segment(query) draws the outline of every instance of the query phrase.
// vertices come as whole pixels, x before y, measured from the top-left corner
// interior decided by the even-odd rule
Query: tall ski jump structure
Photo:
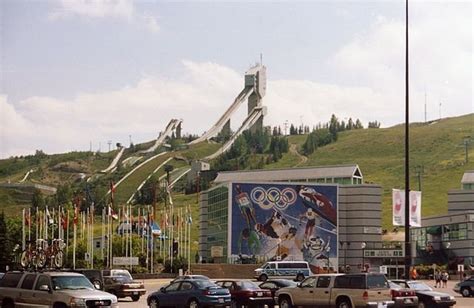
[[[244,131],[249,129],[253,132],[263,129],[263,118],[266,114],[266,109],[262,104],[262,99],[266,92],[266,67],[261,64],[257,64],[249,69],[245,74],[244,88],[238,95],[230,106],[212,127],[200,137],[190,142],[190,145],[208,140],[216,136],[221,132],[230,132],[230,121],[231,117],[245,100],[248,100],[248,115],[240,127],[222,147],[219,151],[205,158],[208,159],[212,159],[228,150],[236,138]]]

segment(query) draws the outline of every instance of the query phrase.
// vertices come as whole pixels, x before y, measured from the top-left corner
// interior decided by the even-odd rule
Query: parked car
[[[274,298],[276,291],[284,287],[296,287],[297,283],[291,280],[285,279],[268,279],[268,280],[260,284],[259,286],[261,289],[270,290],[271,294],[272,294],[272,298]],[[274,305],[277,305],[278,303],[274,301]],[[271,304],[270,307],[271,308]]]
[[[163,307],[187,307],[191,308],[204,307],[221,307],[231,305],[231,296],[228,289],[220,287],[208,280],[189,279],[173,282],[157,291],[150,294],[147,299],[148,306],[152,308]]]
[[[108,292],[115,295],[119,298],[130,297],[134,301],[138,301],[140,297],[146,293],[146,290],[143,282],[134,280],[130,277],[125,275],[121,275],[117,276],[104,276],[104,291]]]
[[[210,280],[210,278],[206,276],[202,275],[181,275],[183,276],[179,276],[172,280],[171,282],[181,281],[182,280]]]
[[[82,274],[91,281],[95,288],[99,290],[103,290],[104,281],[103,279],[102,270],[96,269],[77,269],[73,271]]]
[[[419,300],[418,308],[433,307],[448,307],[452,306],[456,304],[455,298],[449,294],[435,291],[429,286],[423,282],[414,280],[391,280],[395,283],[405,288],[408,288],[414,290]]]
[[[474,295],[474,276],[471,276],[465,280],[456,284],[453,289],[456,293],[460,293],[463,297],[469,297],[473,295]]]
[[[294,279],[297,281],[302,281],[306,277],[312,275],[308,262],[304,261],[271,261],[265,263],[259,268],[255,270],[255,278],[260,281],[265,281],[269,278],[283,278]]]
[[[263,305],[273,306],[274,302],[272,295],[270,290],[261,289],[258,285],[253,282],[245,280],[220,280],[215,283],[222,287],[229,289],[231,295],[232,301],[232,305],[239,308],[243,306],[254,306],[263,307]]]
[[[408,288],[404,288],[401,286],[391,281],[389,281],[389,285],[391,290],[392,299],[395,303],[394,307],[396,308],[409,307],[418,307],[418,298],[416,295],[415,291]]]
[[[275,293],[275,299],[279,304],[279,308],[289,308],[298,306],[340,308],[347,307],[360,308],[377,307],[381,306],[386,307],[391,307],[395,304],[392,299],[388,282],[383,274],[367,273],[362,273],[358,274],[324,274],[308,277],[296,287],[289,287],[282,288]]]
[[[70,272],[7,272],[0,282],[0,304],[2,308],[25,307],[59,307],[63,308],[68,307],[96,307],[101,306],[114,307],[118,307],[117,297],[111,294],[102,291],[96,290],[90,281],[82,274]]]

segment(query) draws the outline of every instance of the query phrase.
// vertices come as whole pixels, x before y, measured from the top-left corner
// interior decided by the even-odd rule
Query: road
[[[157,290],[168,283],[171,279],[152,279],[148,280],[145,280],[145,285],[147,292],[144,297],[143,295],[138,302],[134,302],[129,298],[119,299],[119,304],[120,308],[125,307],[131,307],[135,308],[142,307],[146,307],[146,299],[149,294]],[[474,307],[474,297],[468,298],[464,298],[460,295],[456,293],[452,290],[454,286],[457,281],[448,281],[448,287],[446,288],[436,289],[441,292],[445,292],[451,295],[455,296],[457,304],[454,306],[457,308],[470,308]],[[429,286],[434,286],[434,281],[425,281]]]

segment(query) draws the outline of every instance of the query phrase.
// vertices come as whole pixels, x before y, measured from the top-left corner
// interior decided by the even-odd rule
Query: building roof
[[[351,178],[353,177],[362,178],[362,174],[357,164],[352,165],[324,166],[300,168],[279,169],[259,170],[249,170],[239,171],[219,172],[217,177],[215,180],[216,183],[226,182],[247,181],[276,181],[299,180],[326,178]]]
[[[470,170],[465,172],[461,181],[462,184],[474,183],[474,170]]]

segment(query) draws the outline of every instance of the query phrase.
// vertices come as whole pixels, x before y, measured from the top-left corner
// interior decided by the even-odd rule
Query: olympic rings
[[[263,209],[267,210],[275,207],[280,210],[284,210],[285,209],[296,201],[296,193],[294,189],[286,187],[282,190],[276,187],[272,187],[267,190],[261,187],[255,187],[251,192],[251,197],[252,201],[256,203]]]

